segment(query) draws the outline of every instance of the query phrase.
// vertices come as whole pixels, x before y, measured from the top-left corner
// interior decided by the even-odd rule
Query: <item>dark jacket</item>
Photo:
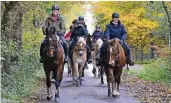
[[[85,29],[87,34],[89,33],[87,27],[87,26],[84,21],[82,25],[86,28]]]
[[[93,39],[94,41],[98,39],[98,38],[102,38],[103,36],[103,31],[99,31],[95,30],[92,35],[93,37]]]
[[[105,35],[107,40],[113,39],[114,38],[118,38],[122,40],[125,40],[127,37],[127,32],[123,24],[122,25],[120,21],[119,20],[117,25],[116,25],[112,23],[112,22],[111,20],[110,24],[106,25],[106,30]]]
[[[70,39],[71,40],[72,40],[76,41],[78,36],[82,36],[80,37],[87,36],[88,35],[84,27],[85,26],[77,26],[79,27],[74,27],[72,31],[72,33]]]
[[[57,15],[57,19],[55,21],[54,18],[52,15],[52,14],[48,17],[47,18],[44,23],[42,29],[44,34],[46,35],[46,30],[45,29],[49,27],[55,27],[56,32],[59,36],[63,36],[64,35],[66,31],[66,27],[64,21],[60,15]]]

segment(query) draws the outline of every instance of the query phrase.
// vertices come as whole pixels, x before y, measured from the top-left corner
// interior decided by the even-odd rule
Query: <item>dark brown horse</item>
[[[52,98],[51,83],[50,79],[52,78],[50,78],[51,70],[55,75],[55,84],[56,88],[55,95],[55,101],[59,102],[59,88],[62,80],[64,67],[64,51],[62,45],[61,45],[59,37],[56,35],[55,34],[55,28],[51,27],[52,28],[47,28],[46,30],[47,34],[45,38],[46,41],[45,46],[43,53],[43,64],[46,77],[47,93],[47,100],[50,100]]]
[[[107,48],[104,54],[105,64],[105,66],[104,67],[107,78],[108,88],[108,96],[111,96],[111,93],[113,97],[116,97],[120,95],[119,90],[119,86],[122,72],[123,68],[124,67],[126,63],[126,59],[124,50],[122,46],[120,44],[120,40],[118,39],[113,39],[108,42],[107,43]],[[112,88],[112,92],[110,88],[112,87]],[[112,86],[111,85],[112,83]]]

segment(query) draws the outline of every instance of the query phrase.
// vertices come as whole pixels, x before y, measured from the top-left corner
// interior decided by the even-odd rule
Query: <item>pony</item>
[[[61,45],[59,36],[55,34],[56,32],[56,31],[54,27],[48,27],[50,28],[46,28],[47,36],[46,34],[45,41],[46,41],[44,50],[43,51],[43,64],[44,70],[46,77],[47,94],[47,100],[53,99],[52,98],[51,83],[50,79],[52,78],[50,78],[51,70],[55,75],[55,85],[56,89],[55,94],[55,101],[57,101],[58,102],[60,98],[59,96],[60,86],[63,76],[64,66],[64,51],[62,45]]]
[[[86,46],[85,48],[86,44],[85,39],[82,37],[77,37],[78,39],[76,40],[78,40],[73,49],[73,52],[72,56],[73,54],[73,59],[71,65],[72,63],[72,75],[74,82],[75,80],[76,86],[81,86],[81,81],[83,69],[87,59],[87,55]]]
[[[120,40],[116,38],[109,40],[106,44],[106,48],[104,54],[104,67],[105,73],[107,77],[108,92],[108,96],[111,96],[111,93],[114,98],[118,96],[120,96],[119,89],[119,87],[121,76],[123,69],[123,68],[126,64],[126,59],[124,50],[120,43]],[[112,86],[112,90],[111,92],[111,88]]]

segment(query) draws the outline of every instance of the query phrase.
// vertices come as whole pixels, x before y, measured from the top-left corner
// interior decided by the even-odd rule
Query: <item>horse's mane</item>
[[[97,43],[101,45],[103,44],[103,41],[100,39],[99,40],[98,38]]]
[[[86,42],[84,38],[82,37],[81,36],[78,40],[78,42],[80,42],[86,44]]]

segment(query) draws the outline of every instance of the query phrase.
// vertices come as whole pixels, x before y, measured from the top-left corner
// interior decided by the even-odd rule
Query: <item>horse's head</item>
[[[92,35],[88,34],[86,43],[87,43],[90,49],[92,50],[93,48],[93,39]]]
[[[108,42],[107,51],[107,61],[109,65],[114,66],[115,66],[115,63],[119,55],[119,50],[120,40],[116,38],[113,39]]]
[[[86,42],[84,38],[82,37],[78,37],[78,40],[75,46],[75,53],[76,51],[78,55],[81,56],[86,52],[86,47],[85,49],[86,43]]]
[[[53,27],[49,28],[47,28],[47,34],[45,38],[45,40],[46,42],[44,51],[48,57],[53,57],[54,56],[57,49],[57,43],[59,42],[56,42],[60,39],[59,38],[56,34],[55,36],[55,28]]]
[[[98,51],[102,45],[103,43],[102,38],[101,40],[100,38],[96,40],[94,45],[93,46],[94,49]]]

